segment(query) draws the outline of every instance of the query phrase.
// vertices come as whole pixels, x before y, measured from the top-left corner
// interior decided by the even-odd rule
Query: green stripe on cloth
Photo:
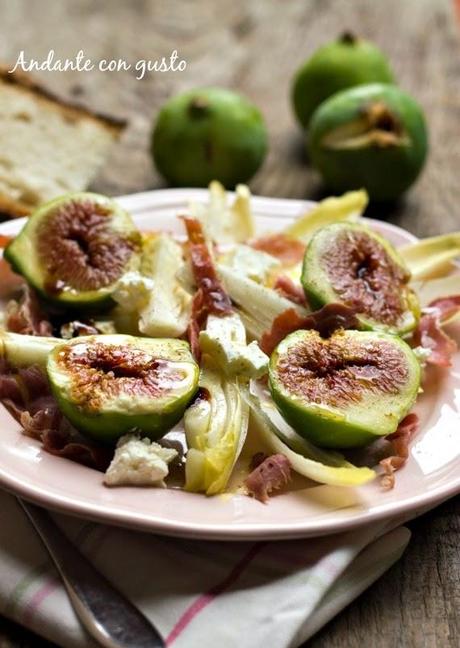
[[[42,586],[48,582],[54,575],[54,568],[49,558],[29,571],[18,583],[11,593],[6,604],[4,613],[11,618],[18,618],[18,608],[23,605],[28,594],[31,590],[38,582],[42,581]],[[91,535],[99,526],[91,522],[85,522],[76,534],[75,543],[78,547],[84,544]]]

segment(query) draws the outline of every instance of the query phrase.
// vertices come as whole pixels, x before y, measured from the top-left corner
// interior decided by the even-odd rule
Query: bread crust
[[[118,139],[127,125],[127,120],[115,118],[98,112],[93,111],[86,107],[60,98],[35,80],[31,75],[22,71],[8,72],[8,67],[0,64],[0,86],[13,86],[20,92],[31,94],[36,102],[40,102],[45,109],[58,111],[63,118],[69,122],[76,124],[85,120],[96,122],[99,127],[106,130],[114,140]],[[29,215],[35,208],[35,206],[15,199],[0,191],[0,221]]]
[[[0,221],[27,216],[33,211],[33,207],[24,203],[20,201],[15,200],[4,194],[0,194]]]
[[[23,91],[28,92],[36,96],[40,100],[47,102],[54,107],[57,108],[70,119],[76,121],[87,118],[91,119],[97,122],[102,126],[112,131],[113,137],[119,137],[124,129],[127,125],[127,120],[113,117],[90,109],[75,102],[62,99],[50,91],[38,82],[27,73],[20,71],[9,72],[7,66],[0,65],[0,84],[4,83],[15,86]]]

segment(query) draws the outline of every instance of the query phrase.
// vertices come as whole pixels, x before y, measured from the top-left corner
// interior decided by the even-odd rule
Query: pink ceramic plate
[[[418,401],[416,410],[421,420],[421,430],[412,445],[410,458],[403,470],[397,474],[396,485],[392,491],[382,492],[377,481],[357,489],[346,489],[304,482],[297,489],[274,497],[267,506],[242,495],[207,497],[178,490],[127,488],[110,489],[103,486],[100,473],[67,460],[52,456],[42,451],[39,444],[21,434],[19,426],[4,409],[0,409],[0,484],[9,491],[50,508],[100,521],[158,533],[208,539],[293,538],[333,533],[391,516],[400,515],[415,516],[418,512],[460,492],[460,354],[456,354],[451,370],[430,371],[425,382],[425,392]],[[199,190],[167,190],[122,197],[119,201],[132,212],[140,228],[181,231],[181,226],[175,217],[179,211],[184,211],[190,199],[207,201],[207,192]],[[311,204],[300,201],[259,198],[253,198],[260,232],[282,228],[290,219],[305,211]],[[380,222],[373,222],[372,226],[397,245],[414,240],[412,235],[396,227]],[[23,221],[14,221],[1,225],[0,232],[4,234],[17,233]]]

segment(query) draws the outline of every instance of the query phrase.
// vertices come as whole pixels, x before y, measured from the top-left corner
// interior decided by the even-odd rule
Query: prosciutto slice
[[[428,307],[430,309],[436,309],[439,315],[441,322],[448,320],[460,310],[460,295],[455,295],[436,299],[431,302]]]
[[[24,285],[22,295],[19,302],[11,301],[8,305],[7,309],[6,326],[7,330],[17,333],[29,335],[44,336],[51,336],[53,332],[52,325],[43,313],[37,297],[35,293],[28,285]]]
[[[106,470],[112,458],[113,451],[104,447],[100,447],[85,440],[79,434],[61,413],[55,400],[50,391],[47,379],[39,367],[33,366],[13,372],[3,362],[0,368],[0,401],[10,413],[23,427],[25,434],[42,442],[44,449],[51,454],[67,458],[102,471]]]
[[[201,223],[196,219],[187,217],[183,217],[187,232],[189,243],[188,247],[190,255],[194,277],[198,288],[202,293],[203,305],[206,309],[208,313],[212,313],[216,315],[226,315],[233,311],[231,301],[217,275],[211,254],[205,239]]]
[[[380,463],[384,472],[381,482],[382,487],[386,490],[393,489],[395,482],[395,471],[399,470],[407,461],[409,454],[409,444],[412,438],[418,430],[419,424],[418,416],[414,413],[410,413],[401,421],[396,431],[392,434],[386,437],[386,440],[390,441],[392,445],[393,451],[392,455],[381,460]]]
[[[302,261],[306,250],[306,245],[300,241],[288,237],[281,233],[276,233],[261,237],[248,244],[255,249],[265,252],[277,258],[285,266],[292,266]]]
[[[306,306],[307,304],[307,300],[302,286],[295,284],[291,278],[281,274],[276,280],[273,288],[282,295],[294,303],[299,305]]]
[[[187,336],[194,356],[199,362],[200,356],[200,350],[198,340],[200,331],[205,325],[208,314],[224,316],[233,312],[231,301],[217,275],[211,254],[205,239],[201,223],[197,219],[183,217],[188,237],[188,248],[197,289],[192,302],[191,316],[187,330]]]
[[[447,367],[451,366],[451,358],[458,348],[456,342],[447,335],[442,329],[439,315],[435,313],[425,313],[421,318],[413,339],[415,346],[421,346],[431,352],[427,359],[427,363],[443,367]]]
[[[316,329],[324,337],[328,337],[335,331],[339,329],[357,328],[359,324],[354,310],[342,304],[328,304],[322,308],[306,316],[301,316],[294,308],[284,311],[274,319],[271,329],[263,334],[261,339],[260,346],[263,351],[269,356],[277,345],[289,334],[300,329]]]
[[[423,312],[413,338],[413,342],[415,346],[421,346],[431,352],[426,361],[430,364],[442,367],[447,367],[451,366],[451,359],[457,348],[456,342],[445,333],[442,328],[443,323],[449,319],[460,310],[460,295],[457,295],[433,300]]]
[[[13,239],[13,237],[8,235],[0,234],[0,249],[2,249],[6,247]]]
[[[16,291],[24,286],[24,278],[13,272],[10,265],[4,258],[0,258],[0,299],[9,299],[14,293]]]
[[[291,466],[288,459],[283,454],[279,453],[266,458],[249,474],[244,483],[249,495],[262,502],[267,503],[270,495],[273,491],[281,488],[288,483],[291,477]]]
[[[201,356],[201,352],[199,344],[199,334],[201,329],[204,325],[207,315],[207,311],[204,306],[203,293],[200,288],[195,294],[192,300],[192,304],[190,320],[188,325],[186,334],[189,341],[192,353],[196,360],[199,362]]]

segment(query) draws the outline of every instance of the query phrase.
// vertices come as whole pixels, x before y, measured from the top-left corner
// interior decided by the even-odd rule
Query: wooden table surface
[[[64,2],[57,0],[0,0],[0,61],[14,62],[22,48],[27,58],[44,59],[52,48],[58,57],[74,57],[80,48],[92,60],[123,58],[129,62],[168,56],[175,48],[188,65],[184,72],[148,74],[144,80],[136,80],[133,72],[42,72],[37,75],[54,91],[130,121],[130,126],[93,189],[113,195],[156,188],[164,185],[152,168],[148,152],[151,121],[162,102],[174,92],[201,85],[222,85],[242,91],[260,106],[270,130],[270,152],[263,168],[250,185],[254,193],[271,196],[304,198],[322,195],[319,179],[304,159],[302,136],[294,122],[289,103],[289,82],[295,69],[318,45],[349,29],[376,41],[388,54],[401,85],[418,97],[427,114],[432,146],[426,170],[415,188],[397,205],[370,208],[370,214],[390,220],[421,236],[460,229],[460,22],[452,0],[233,0],[187,2],[183,0],[76,0]],[[458,537],[460,522],[460,502],[458,497],[412,523],[413,539],[402,560],[308,643],[312,647],[422,647],[457,648],[460,644],[460,555]],[[0,617],[0,648],[42,648],[50,645]]]

